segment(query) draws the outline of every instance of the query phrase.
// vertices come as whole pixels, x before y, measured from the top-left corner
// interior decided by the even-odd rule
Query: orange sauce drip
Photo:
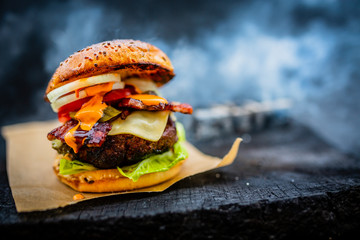
[[[103,95],[98,94],[94,96],[89,100],[89,101],[84,104],[83,105],[80,110],[76,113],[74,118],[78,120],[79,120],[81,129],[89,131],[94,125],[102,116],[103,115],[103,111],[107,106],[106,104],[102,102],[103,96]]]
[[[78,194],[73,195],[73,199],[74,201],[81,200],[85,198],[83,194],[80,193]]]
[[[155,95],[145,94],[139,94],[135,95],[131,95],[127,97],[130,98],[136,99],[141,101],[146,105],[159,105],[157,104],[162,103],[166,104],[169,102],[166,99]]]
[[[108,92],[112,90],[112,85],[113,87],[114,82],[108,82],[110,83],[101,84],[85,88],[85,93],[86,91],[87,96],[93,96],[99,94]]]
[[[77,146],[76,141],[74,135],[75,131],[77,130],[80,125],[80,121],[75,127],[71,129],[65,134],[64,139],[67,145],[71,147],[74,151],[76,154],[78,151],[78,144]]]
[[[80,122],[75,127],[69,130],[66,134],[64,138],[65,142],[73,149],[76,154],[80,147],[76,144],[76,140],[74,136],[75,131],[80,127],[83,130],[89,131],[103,115],[103,110],[108,106],[102,102],[104,94],[112,90],[113,82],[110,83],[100,84],[95,86],[89,87],[84,89],[87,95],[92,97],[89,101],[82,105],[81,109],[75,114],[74,118]],[[76,90],[75,93],[78,98],[80,90]],[[82,144],[84,144],[84,138]]]
[[[79,98],[80,89],[76,89],[78,90],[75,90],[75,94],[76,98]]]

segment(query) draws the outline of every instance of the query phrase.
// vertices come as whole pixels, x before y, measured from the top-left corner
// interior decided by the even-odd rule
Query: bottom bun
[[[130,179],[121,175],[117,169],[101,169],[92,171],[88,171],[70,175],[63,175],[59,174],[59,159],[56,159],[55,163],[53,167],[55,173],[61,182],[69,186],[75,190],[82,192],[96,192],[100,193],[105,192],[115,192],[128,191],[142,188],[156,185],[172,178],[177,175],[180,171],[182,165],[185,160],[183,160],[167,171],[147,174],[144,175],[139,178],[138,181],[134,182]]]

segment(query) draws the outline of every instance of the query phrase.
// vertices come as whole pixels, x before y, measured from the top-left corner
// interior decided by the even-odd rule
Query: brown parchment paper
[[[53,172],[52,168],[56,152],[51,148],[51,144],[46,137],[48,132],[60,124],[56,121],[48,121],[46,122],[33,122],[8,126],[2,128],[2,134],[6,141],[7,169],[8,177],[10,186],[15,203],[18,212],[39,211],[53,209],[86,200],[117,194],[124,194],[140,192],[159,192],[163,191],[178,181],[187,177],[213,169],[231,164],[237,156],[238,149],[241,139],[236,139],[227,155],[222,159],[204,154],[188,142],[185,144],[189,153],[189,158],[184,163],[181,171],[175,178],[155,186],[126,192],[110,193],[82,193],[85,198],[81,200],[74,201],[73,196],[78,192],[63,184],[59,181]]]

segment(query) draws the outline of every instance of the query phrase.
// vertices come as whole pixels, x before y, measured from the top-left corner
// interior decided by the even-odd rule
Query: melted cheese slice
[[[158,111],[154,112],[144,111],[135,111],[128,116],[124,121],[120,117],[112,123],[112,128],[108,135],[127,134],[131,134],[144,139],[151,141],[158,141],[161,137],[165,129],[168,119],[169,111]]]

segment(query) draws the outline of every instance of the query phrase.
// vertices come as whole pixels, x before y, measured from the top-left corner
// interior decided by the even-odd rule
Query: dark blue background
[[[27,121],[52,119],[56,116],[42,99],[48,81],[60,62],[74,52],[96,42],[118,38],[129,38],[147,41],[163,49],[173,61],[177,77],[163,89],[164,95],[173,100],[184,101],[196,107],[201,107],[232,102],[241,104],[248,100],[265,101],[289,97],[294,103],[292,114],[294,119],[312,128],[330,143],[347,152],[358,154],[360,147],[359,115],[360,109],[360,1],[285,1],[258,1],[64,1],[2,1],[0,11],[0,126]]]

